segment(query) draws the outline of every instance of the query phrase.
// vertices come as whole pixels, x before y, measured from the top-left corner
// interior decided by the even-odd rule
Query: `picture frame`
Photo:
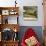
[[[37,20],[38,16],[38,7],[36,6],[23,6],[23,16],[24,20],[33,20],[31,21]]]
[[[2,10],[2,15],[9,15],[9,10]]]
[[[14,10],[10,10],[9,13],[11,15],[16,15],[18,13]]]

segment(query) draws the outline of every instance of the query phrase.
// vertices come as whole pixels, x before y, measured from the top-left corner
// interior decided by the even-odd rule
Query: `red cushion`
[[[25,39],[29,39],[27,38],[34,36],[36,37],[37,36],[33,29],[32,28],[28,28],[26,32],[25,33],[24,37],[22,39],[22,43],[21,41],[22,46],[26,46]],[[36,46],[37,46],[37,45],[36,44]]]

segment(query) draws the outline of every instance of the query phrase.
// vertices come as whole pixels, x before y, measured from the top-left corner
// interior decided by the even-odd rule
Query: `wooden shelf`
[[[19,40],[14,40],[16,41],[9,40],[11,41],[2,41],[6,43],[11,42],[9,43],[15,42],[19,42]]]
[[[17,9],[17,11],[19,7],[0,7],[0,9]]]
[[[3,31],[4,29],[12,29],[10,31],[14,31],[14,33],[18,33],[20,27],[19,27],[19,24],[18,25],[19,7],[0,7],[0,20],[1,20],[1,24],[0,24],[0,32],[3,33]],[[15,36],[13,37],[13,39],[10,39],[9,41],[4,41],[4,39],[2,39],[3,37],[2,37],[2,34],[1,34],[1,41],[0,41],[0,46],[18,46],[18,38],[17,41],[13,41],[14,38]],[[8,18],[7,18],[8,16],[17,16],[17,24],[8,24]],[[16,22],[16,21],[14,20]],[[5,18],[6,18],[6,19]],[[4,34],[3,35],[4,35]],[[12,34],[13,35],[13,34]],[[14,35],[15,35],[15,34]],[[16,34],[17,35],[17,34]],[[16,36],[17,37],[17,36]],[[16,40],[16,39],[15,39]]]
[[[14,25],[16,24],[1,24],[1,31],[6,28],[12,29],[14,31],[16,29],[18,33],[19,29],[19,25],[18,24]]]
[[[18,12],[15,14],[11,14],[13,15],[17,15],[18,17],[19,7],[0,7],[0,14],[2,14],[2,11],[7,10],[9,10],[6,12],[10,13],[5,16],[10,15],[11,15],[10,12]],[[5,15],[5,14],[4,13],[4,15]]]
[[[1,18],[0,19],[1,19],[1,23],[4,24],[3,22],[6,22],[5,19],[5,17],[13,16],[17,16],[18,18],[19,14],[19,7],[0,7],[0,14]],[[8,24],[8,18],[6,19],[7,21]],[[15,15],[14,12],[17,12]],[[13,14],[11,13],[9,12],[13,12]],[[18,20],[17,23],[18,25]],[[3,11],[3,12],[2,13],[2,11]],[[4,21],[3,20],[4,18]]]
[[[18,41],[14,41],[16,42],[12,41],[10,42],[3,42],[3,45],[10,46],[18,46]]]
[[[18,46],[18,43],[20,42],[16,41],[7,41],[3,42],[5,41],[2,42],[1,40],[0,45],[5,46],[5,45],[8,46]]]

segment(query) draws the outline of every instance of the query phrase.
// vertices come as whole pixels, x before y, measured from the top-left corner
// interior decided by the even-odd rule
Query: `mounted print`
[[[9,15],[9,10],[2,10],[2,15]]]
[[[37,6],[23,6],[23,14],[24,20],[37,20],[38,16],[37,18],[38,13],[37,15],[38,11],[38,10]]]

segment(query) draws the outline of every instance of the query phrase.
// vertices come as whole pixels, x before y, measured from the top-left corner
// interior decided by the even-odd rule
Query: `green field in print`
[[[37,6],[23,6],[23,14],[24,18],[37,18]]]

